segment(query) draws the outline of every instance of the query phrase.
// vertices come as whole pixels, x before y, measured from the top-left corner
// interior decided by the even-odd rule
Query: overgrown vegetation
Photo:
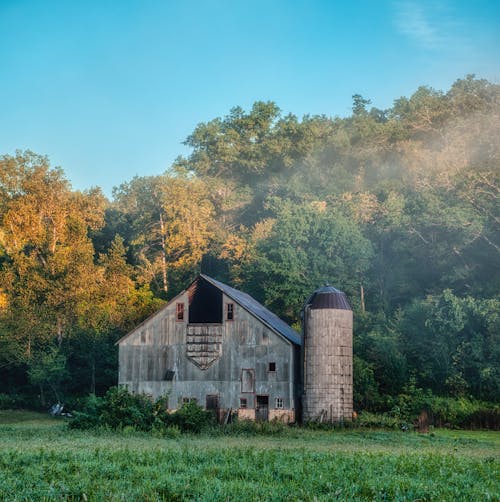
[[[215,417],[213,413],[205,410],[192,401],[183,404],[173,413],[167,412],[167,402],[165,398],[161,398],[153,402],[150,398],[144,395],[129,393],[124,387],[111,387],[103,398],[92,395],[85,399],[80,400],[79,406],[80,410],[74,412],[74,417],[69,423],[70,428],[77,429],[106,428],[123,430],[128,428],[140,431],[149,431],[153,430],[161,434],[171,434],[175,435],[175,431],[197,433],[215,424]]]
[[[88,431],[70,430],[59,420],[34,421],[32,415],[0,412],[0,499],[11,500],[13,492],[18,499],[35,500],[208,500],[362,500],[491,501],[498,500],[500,485],[497,473],[500,467],[498,432],[436,432],[427,434],[380,431],[324,431],[288,428],[279,433],[264,436],[227,435],[223,438],[206,435],[183,435],[172,438],[128,429],[117,432],[109,430]]]
[[[116,187],[112,202],[105,199],[98,188],[81,194],[72,190],[61,169],[51,167],[48,159],[28,151],[0,158],[0,393],[37,396],[39,405],[90,393],[102,396],[117,379],[116,340],[179,291],[203,268],[203,272],[247,291],[287,321],[298,327],[300,307],[311,292],[327,280],[347,293],[355,313],[355,409],[387,412],[421,403],[431,407],[438,422],[449,423],[452,407],[479,407],[476,419],[457,410],[455,424],[488,424],[491,407],[476,402],[500,402],[500,304],[498,285],[500,254],[499,199],[500,147],[500,86],[471,76],[456,81],[447,92],[421,87],[411,96],[398,98],[387,111],[369,107],[370,101],[355,94],[352,115],[344,118],[283,116],[275,103],[256,102],[248,112],[236,107],[226,116],[198,125],[186,141],[190,154],[177,160],[166,175],[134,178]],[[424,404],[416,394],[401,403],[411,385],[429,397]]]

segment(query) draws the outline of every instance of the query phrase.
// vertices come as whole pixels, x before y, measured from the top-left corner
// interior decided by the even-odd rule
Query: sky
[[[275,101],[284,113],[346,116],[351,112],[352,94],[361,94],[379,108],[389,108],[398,97],[411,95],[421,84],[446,91],[454,81],[470,73],[500,84],[500,1],[470,0],[364,0],[357,1],[311,0],[0,0],[0,155],[13,155],[19,148],[48,156],[52,166],[61,166],[76,191],[98,186],[111,198],[112,188],[137,176],[157,175],[166,171],[177,156],[190,154],[183,142],[198,124],[226,115],[233,106],[249,109],[256,100]]]

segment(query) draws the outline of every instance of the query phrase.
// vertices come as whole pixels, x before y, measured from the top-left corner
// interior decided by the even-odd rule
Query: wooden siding
[[[119,343],[119,383],[127,386],[131,391],[149,394],[155,398],[169,394],[169,407],[175,408],[183,397],[195,398],[201,405],[205,405],[207,395],[219,395],[221,408],[238,410],[241,393],[241,369],[253,369],[255,374],[255,394],[269,394],[269,402],[273,404],[276,397],[282,398],[284,409],[295,409],[294,382],[295,375],[294,356],[295,346],[288,340],[273,331],[231,299],[223,295],[223,315],[222,324],[188,325],[188,296],[185,292],[133,331]],[[185,303],[184,321],[176,321],[176,303]],[[227,303],[234,303],[234,319],[226,320],[224,316]],[[249,410],[255,407],[254,394],[246,394]],[[276,363],[276,372],[268,372],[269,362]],[[171,381],[165,378],[172,375]]]

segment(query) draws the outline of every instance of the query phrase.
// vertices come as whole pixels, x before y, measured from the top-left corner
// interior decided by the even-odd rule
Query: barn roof
[[[302,341],[300,335],[286,323],[249,295],[203,274],[200,274],[200,276],[222,291],[222,292],[260,320],[271,329],[284,337],[296,345],[302,345]]]

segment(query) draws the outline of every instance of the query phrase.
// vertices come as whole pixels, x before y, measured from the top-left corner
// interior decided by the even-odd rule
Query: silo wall
[[[353,353],[352,349],[353,329],[353,314],[351,310],[324,308],[315,309],[308,305],[304,313],[304,329],[303,420],[308,421],[317,420],[325,422],[335,422],[352,419],[353,405]]]

